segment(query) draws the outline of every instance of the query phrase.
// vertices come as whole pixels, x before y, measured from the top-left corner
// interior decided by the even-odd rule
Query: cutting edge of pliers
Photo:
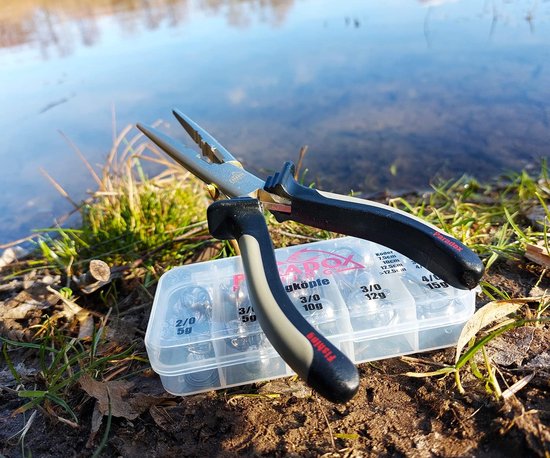
[[[151,140],[179,164],[206,183],[215,186],[228,198],[249,196],[258,199],[266,209],[286,213],[290,212],[291,201],[287,198],[264,191],[265,181],[247,171],[237,159],[211,135],[185,114],[178,110],[174,109],[173,114],[184,129],[198,146],[200,153],[155,128],[138,123],[137,127]]]

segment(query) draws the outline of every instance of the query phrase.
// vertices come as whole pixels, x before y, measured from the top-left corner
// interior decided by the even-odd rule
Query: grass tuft
[[[546,226],[529,219],[532,209],[541,208],[548,220],[549,213],[545,203],[550,199],[550,182],[548,176],[547,164],[543,162],[540,172],[535,176],[531,176],[525,171],[515,174],[509,174],[492,183],[481,184],[473,178],[464,176],[457,180],[443,182],[433,185],[433,192],[417,198],[395,198],[390,200],[390,205],[407,211],[439,227],[472,248],[484,260],[487,270],[499,259],[516,260],[522,259],[527,244],[536,244],[546,239]]]
[[[54,228],[44,231],[36,244],[43,255],[44,267],[53,268],[70,275],[94,258],[99,258],[113,265],[125,265],[138,263],[149,266],[161,263],[165,268],[181,264],[199,248],[204,245],[207,234],[205,217],[208,199],[201,183],[187,171],[167,160],[163,154],[143,139],[143,135],[139,133],[129,140],[124,136],[118,138],[107,160],[107,164],[100,174],[93,173],[99,188],[77,208],[81,217],[80,229]],[[150,177],[146,170],[162,170]],[[128,127],[123,133],[130,135]]]

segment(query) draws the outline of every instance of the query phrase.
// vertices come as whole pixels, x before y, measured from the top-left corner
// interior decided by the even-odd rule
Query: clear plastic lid
[[[455,289],[416,263],[394,251],[366,240],[346,237],[275,250],[282,283],[295,306],[309,322],[356,362],[450,345],[456,342],[462,325],[474,312],[475,292]],[[159,281],[145,339],[150,362],[156,372],[169,378],[187,374],[215,387],[221,387],[291,373],[263,334],[256,317],[254,304],[248,294],[240,256],[178,267],[166,272]],[[238,367],[230,376],[219,373],[219,368]],[[190,391],[185,388],[168,391]]]

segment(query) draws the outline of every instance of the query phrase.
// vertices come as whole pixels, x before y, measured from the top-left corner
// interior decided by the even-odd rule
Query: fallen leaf
[[[86,444],[86,448],[91,448],[98,432],[101,427],[103,419],[103,415],[100,411],[99,406],[99,401],[96,401],[92,415],[91,428],[87,443]]]
[[[94,331],[94,322],[92,314],[88,312],[82,312],[77,314],[77,319],[79,323],[79,327],[78,338],[81,339],[92,338]]]
[[[215,258],[219,252],[221,247],[221,243],[208,244],[204,249],[197,252],[187,263],[196,263],[206,261]]]
[[[77,319],[79,326],[78,338],[87,338],[93,336],[94,326],[93,317],[91,313],[77,304],[75,301],[68,299],[59,292],[50,286],[45,287],[63,303],[63,309],[55,313],[52,318],[57,319],[63,317],[70,321],[76,318]]]
[[[133,420],[151,407],[164,401],[167,396],[153,396],[139,392],[135,393],[131,393],[131,389],[135,387],[134,383],[122,380],[108,381],[104,382],[95,380],[87,374],[80,378],[80,384],[82,388],[87,394],[96,399],[99,412],[103,415],[108,415],[110,410],[111,416],[125,418],[129,420]]]
[[[542,299],[542,298],[546,297],[549,291],[546,289],[541,288],[540,286],[536,285],[529,291],[529,296],[534,297],[541,297],[541,301]]]
[[[544,267],[550,267],[550,255],[546,247],[537,245],[527,244],[526,246],[525,257],[530,260]]]
[[[25,319],[30,311],[46,309],[58,302],[53,295],[47,293],[46,288],[38,285],[20,292],[13,298],[3,303],[0,303],[0,319]]]
[[[4,250],[0,258],[0,269],[25,256],[30,252],[20,246],[11,247]]]
[[[28,313],[39,308],[40,304],[35,301],[31,299],[29,302],[23,302],[12,308],[3,304],[0,307],[0,319],[5,320],[18,320],[25,319]]]
[[[181,421],[178,421],[184,417],[186,410],[185,406],[152,406],[149,411],[150,414],[156,425],[163,430],[172,433],[177,433],[183,426]]]
[[[486,349],[488,354],[493,362],[502,366],[510,366],[514,364],[520,365],[527,356],[534,334],[535,328],[527,326],[512,330],[495,338],[487,344]]]
[[[523,298],[525,299],[505,300],[492,301],[475,312],[465,325],[457,342],[456,351],[455,364],[459,360],[463,349],[474,336],[482,329],[493,322],[503,317],[515,312],[525,304],[533,301],[533,298]]]
[[[35,283],[29,288],[20,292],[14,297],[4,302],[0,302],[0,334],[14,340],[18,340],[22,341],[31,339],[31,333],[25,320],[41,317],[47,310],[58,302],[56,296],[49,293],[45,287],[39,283]]]
[[[85,375],[80,378],[80,384],[86,393],[97,400],[99,410],[102,415],[108,415],[110,410],[112,416],[119,417],[123,417],[132,420],[138,417],[141,412],[134,409],[126,398],[133,384],[127,381],[113,381],[105,382],[97,381],[88,375]]]
[[[537,369],[550,370],[550,352],[545,352],[536,356],[527,363],[524,367],[528,368]]]

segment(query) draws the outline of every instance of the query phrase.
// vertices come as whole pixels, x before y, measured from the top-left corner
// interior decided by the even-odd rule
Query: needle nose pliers
[[[139,129],[174,160],[208,184],[214,185],[229,199],[213,202],[206,211],[211,235],[220,239],[237,239],[240,248],[249,292],[254,302],[259,322],[269,341],[293,370],[315,390],[332,402],[345,402],[353,397],[358,389],[359,379],[357,368],[349,358],[312,326],[299,312],[289,298],[280,279],[272,245],[263,212],[268,209],[279,221],[292,220],[319,228],[370,240],[399,252],[426,268],[452,286],[462,289],[472,289],[477,285],[485,269],[478,256],[462,243],[434,226],[400,210],[375,202],[321,191],[300,185],[294,178],[294,164],[286,162],[281,171],[271,176],[265,181],[245,170],[232,154],[196,123],[180,111],[173,110],[175,117],[199,147],[199,153],[154,128],[137,124]]]

